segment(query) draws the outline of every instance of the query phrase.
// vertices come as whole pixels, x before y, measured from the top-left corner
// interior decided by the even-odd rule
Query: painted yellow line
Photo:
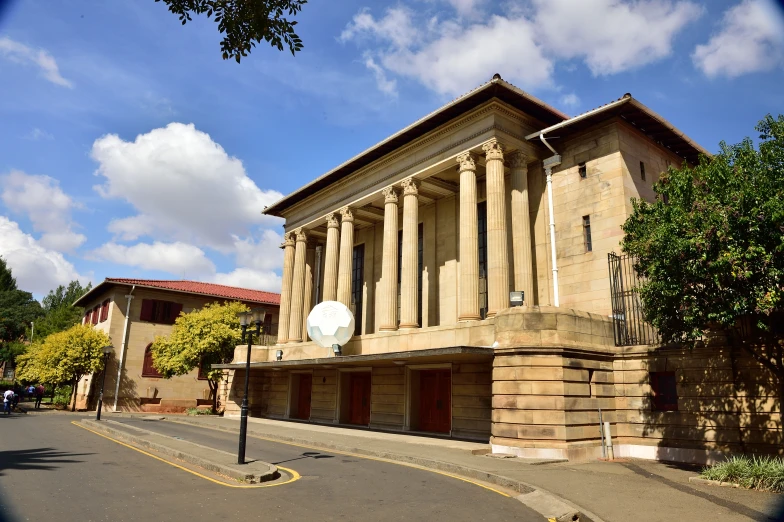
[[[418,469],[434,473],[449,477],[472,484],[506,497],[511,497],[511,495],[499,490],[468,478],[418,465],[399,461],[335,450],[322,448],[320,447],[285,441],[248,434],[249,437],[276,443],[284,444],[292,446],[349,456],[368,460],[372,460],[382,462]],[[189,426],[198,427],[193,424],[168,419],[165,421]],[[203,426],[206,428],[225,432],[225,430],[216,429],[208,426]]]
[[[162,458],[123,442],[88,428],[75,421],[70,422],[76,426],[126,447],[165,463],[217,484],[224,486],[233,488],[246,489],[264,488],[285,485],[301,479],[301,475],[292,469],[279,466],[277,468],[283,470],[292,475],[290,479],[284,482],[271,484],[247,485],[243,485],[226,483],[204,475],[195,471]]]

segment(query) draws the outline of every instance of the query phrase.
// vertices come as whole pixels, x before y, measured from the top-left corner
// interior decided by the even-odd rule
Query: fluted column
[[[351,309],[351,283],[354,234],[354,220],[352,210],[348,207],[344,207],[341,211],[341,222],[340,255],[338,272],[337,301],[341,302]]]
[[[402,265],[401,278],[401,315],[400,328],[415,328],[419,326],[418,321],[418,203],[418,182],[412,178],[407,178],[402,183],[404,197],[403,214]]]
[[[306,247],[307,237],[304,230],[298,229],[296,232],[296,242],[294,266],[291,289],[291,304],[289,334],[289,342],[302,342],[302,322],[305,276]]]
[[[517,152],[510,157],[511,177],[511,205],[513,244],[514,282],[514,289],[524,291],[524,304],[529,306],[534,304],[533,281],[533,261],[531,247],[531,232],[529,208],[527,170],[527,157],[521,152]]]
[[[482,146],[486,156],[487,227],[488,275],[488,317],[492,317],[501,310],[509,307],[508,301],[509,293],[509,275],[506,220],[503,153],[502,145],[494,139]]]
[[[339,229],[340,225],[337,217],[335,213],[331,213],[327,215],[327,236],[325,260],[325,266],[323,296],[323,301],[332,301],[336,300],[337,294],[338,269],[339,249]]]
[[[460,173],[460,214],[459,218],[460,224],[459,248],[460,262],[459,284],[460,294],[458,313],[458,320],[463,321],[480,319],[479,306],[479,273],[478,240],[477,193],[475,157],[472,153],[467,152],[457,156]]]
[[[307,318],[311,310],[314,287],[315,259],[316,257],[315,244],[306,243],[305,267],[304,274],[303,304],[302,321],[302,341],[308,341],[307,328]]]
[[[381,307],[380,326],[379,331],[390,331],[397,330],[397,298],[398,246],[398,195],[393,187],[387,187],[382,191],[385,199],[384,216],[382,266],[382,286],[380,303]]]
[[[289,333],[291,298],[291,290],[295,253],[295,242],[290,232],[284,235],[284,243],[281,245],[284,250],[284,261],[279,314],[278,335],[278,343],[282,344],[287,342],[289,337]]]

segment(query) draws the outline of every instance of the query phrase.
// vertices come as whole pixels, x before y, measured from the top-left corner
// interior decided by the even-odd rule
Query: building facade
[[[174,281],[107,278],[73,304],[86,309],[83,324],[91,324],[109,335],[114,349],[107,367],[103,406],[106,411],[184,412],[188,408],[212,404],[208,382],[197,368],[187,375],[164,379],[153,366],[150,347],[156,336],[170,335],[175,320],[181,313],[187,313],[214,302],[240,301],[251,307],[261,306],[267,310],[262,341],[273,344],[276,338],[279,302],[279,294],[193,281]],[[96,407],[102,373],[84,377],[78,384],[76,401],[78,409],[92,409]]]
[[[715,376],[709,371],[698,377],[697,368],[723,368],[739,358],[716,339],[695,363],[678,348],[617,342],[619,328],[632,318],[613,310],[608,255],[619,250],[623,223],[632,211],[631,198],[654,199],[653,185],[669,165],[695,164],[706,151],[630,95],[572,119],[495,76],[491,81],[444,106],[266,208],[264,213],[285,218],[283,283],[277,345],[252,348],[250,414],[486,441],[495,449],[523,456],[580,459],[602,455],[599,418],[609,421],[617,455],[704,461],[741,446],[766,451],[770,440],[781,440],[781,416],[770,402],[767,423],[739,436],[740,412],[726,426],[703,411],[703,391]],[[338,356],[307,339],[306,318],[313,304],[326,300],[341,301],[355,313],[356,333]],[[238,346],[224,385],[228,414],[238,414],[246,348]]]

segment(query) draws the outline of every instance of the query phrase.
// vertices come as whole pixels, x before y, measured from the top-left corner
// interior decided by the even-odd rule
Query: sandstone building
[[[609,422],[616,455],[706,462],[727,450],[778,451],[781,445],[780,402],[759,389],[753,398],[738,391],[743,383],[755,382],[760,372],[755,362],[715,340],[696,352],[655,345],[655,338],[639,320],[639,302],[621,287],[629,264],[617,256],[624,221],[632,213],[631,198],[654,199],[653,185],[669,165],[695,164],[706,150],[629,94],[603,106],[572,118],[495,76],[491,81],[453,101],[319,177],[264,210],[264,214],[285,218],[284,267],[277,345],[252,348],[250,407],[252,415],[489,441],[495,450],[531,457],[592,458],[601,455],[599,418]],[[356,334],[338,356],[308,340],[305,320],[314,302],[340,300],[355,312]],[[238,414],[246,349],[238,346],[233,364],[226,365],[227,414]],[[513,292],[522,292],[522,302],[512,302]]]
[[[180,312],[187,313],[213,302],[240,301],[251,307],[263,306],[267,311],[264,331],[270,333],[261,340],[273,344],[277,329],[279,294],[193,281],[178,281],[107,278],[76,301],[73,305],[86,308],[83,322],[108,333],[115,351],[108,364],[103,406],[106,411],[136,411],[181,412],[201,404],[211,405],[209,385],[198,369],[187,375],[165,379],[153,368],[150,347],[156,336],[167,336]],[[96,408],[102,372],[82,379],[77,386],[77,408]]]

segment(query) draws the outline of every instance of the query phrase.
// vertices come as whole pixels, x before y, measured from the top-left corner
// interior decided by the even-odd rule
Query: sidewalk
[[[533,488],[545,490],[581,508],[585,514],[608,522],[685,520],[737,521],[760,520],[784,520],[784,495],[731,488],[691,484],[687,480],[699,471],[672,464],[630,459],[612,462],[594,462],[581,464],[513,458],[501,459],[471,453],[487,450],[488,445],[467,442],[273,420],[250,418],[248,426],[249,435],[340,451],[344,451],[412,463],[482,480],[527,493]],[[234,432],[239,431],[239,418],[168,416],[166,420]]]

